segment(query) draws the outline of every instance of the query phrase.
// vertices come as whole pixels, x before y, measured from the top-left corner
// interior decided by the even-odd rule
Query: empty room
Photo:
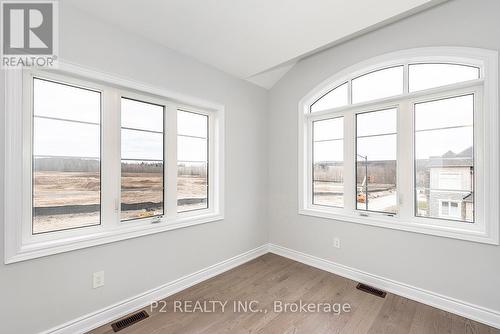
[[[1,0],[0,133],[0,334],[168,334],[172,333],[349,334],[500,334],[500,139],[499,94],[500,0]]]

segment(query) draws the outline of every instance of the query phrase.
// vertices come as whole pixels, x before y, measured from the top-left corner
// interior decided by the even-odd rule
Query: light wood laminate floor
[[[118,332],[122,334],[212,333],[285,333],[289,334],[304,333],[310,334],[321,333],[360,333],[429,334],[433,333],[500,334],[500,330],[464,318],[390,293],[383,299],[360,291],[355,288],[357,283],[351,280],[272,254],[267,254],[256,259],[178,293],[165,299],[166,305],[161,313],[162,302],[152,313],[150,307],[145,308],[151,317]],[[333,313],[319,312],[312,313],[274,312],[272,303],[276,300],[287,302],[302,302],[315,304],[320,302],[339,303],[349,303],[352,311],[338,315]],[[174,302],[195,301],[207,302],[205,311],[213,310],[209,301],[228,301],[224,313],[219,306],[215,308],[216,313],[188,313],[174,312]],[[233,312],[233,301],[258,301],[258,309],[263,312]],[[110,334],[114,332],[109,324],[90,332],[94,334]],[[185,308],[186,304],[179,304]]]

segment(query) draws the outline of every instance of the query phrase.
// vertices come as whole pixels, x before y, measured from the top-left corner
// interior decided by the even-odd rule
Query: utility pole
[[[363,159],[364,159],[365,163],[365,202],[365,210],[368,211],[368,161],[367,156],[363,156],[359,154],[357,154],[357,156]]]

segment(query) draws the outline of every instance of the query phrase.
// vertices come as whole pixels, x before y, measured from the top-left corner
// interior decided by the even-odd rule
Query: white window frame
[[[318,85],[300,100],[298,106],[298,214],[426,234],[499,245],[499,202],[498,101],[498,51],[460,47],[431,47],[405,50],[379,56],[349,67]],[[414,107],[416,103],[471,93],[475,94],[474,111],[475,223],[466,223],[415,216],[414,167]],[[398,213],[394,215],[356,210],[355,175],[355,114],[363,112],[385,109],[398,106],[397,190],[398,196]],[[312,204],[312,188],[311,125],[313,120],[332,118],[339,116],[344,116],[344,208],[318,206]],[[404,91],[401,95],[360,103],[353,105],[349,87],[349,105],[313,113],[309,112],[310,105],[327,92],[345,82],[367,73],[398,65],[404,65]],[[480,68],[480,79],[474,80],[408,93],[408,65],[412,63],[453,63],[474,66]]]
[[[162,89],[125,78],[118,77],[65,62],[61,59],[58,70],[49,70],[31,69],[6,71],[5,168],[5,250],[4,263],[11,263],[127,239],[220,220],[224,219],[224,106],[219,104]],[[32,234],[32,115],[32,77],[38,77],[100,91],[102,100],[101,107],[101,224],[39,234]],[[121,156],[120,142],[121,116],[120,101],[122,96],[165,106],[164,123],[164,196],[164,216],[124,221],[120,222],[121,174],[120,162]],[[208,177],[209,187],[208,194],[210,206],[206,209],[177,213],[177,109],[197,112],[208,116],[209,126],[209,151],[208,160],[210,164]]]

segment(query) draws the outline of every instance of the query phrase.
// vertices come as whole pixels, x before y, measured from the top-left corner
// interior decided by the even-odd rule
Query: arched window
[[[427,89],[437,87],[463,82],[471,80],[480,79],[480,68],[476,66],[446,63],[417,63],[413,64],[409,64],[408,74],[409,78],[409,92],[413,92]]]
[[[498,115],[497,52],[467,48],[424,48],[397,52],[372,59],[344,70],[318,86],[302,99],[299,105],[300,122],[300,213],[318,216],[498,244]]]
[[[363,74],[352,79],[329,91],[320,97],[310,105],[310,113],[333,109],[353,104],[402,95],[405,91],[405,64],[377,70]],[[407,65],[408,87],[406,91],[410,92],[414,92],[473,80],[480,79],[480,68],[477,66],[462,64],[450,63],[410,63]],[[348,95],[350,90],[351,96]]]
[[[348,83],[345,83],[331,90],[314,102],[310,107],[310,111],[314,112],[326,110],[344,106],[348,104]]]

